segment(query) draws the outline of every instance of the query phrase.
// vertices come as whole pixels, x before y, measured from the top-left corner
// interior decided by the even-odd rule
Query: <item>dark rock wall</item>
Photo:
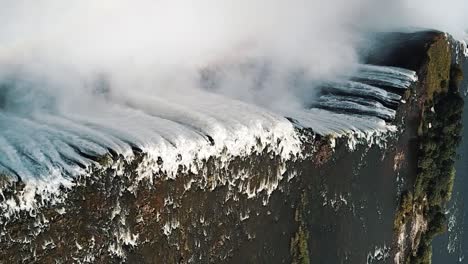
[[[45,202],[44,206],[32,212],[19,212],[10,217],[4,217],[6,212],[0,212],[0,263],[208,263],[370,263],[392,263],[397,250],[394,217],[402,191],[411,189],[416,179],[418,155],[418,133],[424,105],[423,91],[427,85],[427,43],[442,35],[436,31],[410,35],[400,35],[392,40],[397,48],[381,57],[369,52],[368,61],[372,63],[410,68],[418,71],[420,82],[404,95],[406,103],[399,106],[396,122],[397,132],[380,139],[385,143],[370,146],[364,141],[353,151],[349,150],[347,139],[338,139],[334,150],[330,146],[331,137],[320,138],[305,130],[299,132],[304,142],[303,158],[284,161],[267,148],[264,152],[233,160],[225,167],[218,158],[207,160],[197,173],[179,173],[173,180],[163,172],[155,173],[152,177],[139,180],[135,170],[145,154],[138,154],[136,159],[129,163],[116,156],[110,158],[108,164],[120,164],[124,173],[118,174],[116,166],[96,169],[76,181],[77,186],[65,191],[66,197],[63,201],[52,204]],[[24,186],[17,183],[4,189],[0,202],[5,202],[20,192]]]

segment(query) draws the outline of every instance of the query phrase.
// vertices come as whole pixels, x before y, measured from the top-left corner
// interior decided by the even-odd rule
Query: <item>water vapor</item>
[[[25,85],[53,97],[58,107],[65,105],[78,107],[77,98],[86,98],[85,104],[92,97],[97,85],[105,82],[114,96],[123,100],[128,93],[140,93],[161,96],[168,94],[188,93],[208,85],[200,82],[200,71],[215,73],[207,83],[216,86],[215,92],[272,109],[280,107],[301,106],[314,95],[314,90],[293,83],[296,75],[304,75],[313,82],[335,78],[341,74],[351,71],[358,61],[356,47],[362,40],[362,32],[373,30],[390,30],[399,28],[424,27],[447,30],[459,37],[463,34],[467,21],[468,5],[461,0],[446,1],[442,10],[438,1],[401,0],[390,1],[350,0],[313,1],[299,0],[285,1],[247,0],[227,1],[201,0],[196,2],[181,0],[171,1],[127,0],[75,1],[43,0],[39,1],[17,0],[3,0],[0,12],[0,67],[3,80],[10,78],[24,79]]]
[[[386,1],[364,0],[223,0],[78,0],[0,0],[0,153],[0,173],[5,171],[18,175],[48,175],[57,170],[69,173],[73,164],[86,164],[86,157],[103,154],[110,149],[124,153],[132,146],[144,147],[157,146],[157,155],[170,154],[175,161],[184,147],[184,159],[191,160],[208,143],[214,145],[207,156],[221,152],[227,144],[233,153],[243,153],[256,143],[255,138],[264,138],[276,143],[279,137],[286,143],[294,128],[283,116],[299,118],[321,133],[384,128],[380,118],[393,118],[394,112],[377,101],[393,103],[400,98],[377,87],[356,83],[342,83],[350,72],[357,72],[364,79],[376,73],[387,78],[391,84],[405,88],[416,78],[413,72],[360,66],[357,48],[365,44],[365,34],[372,31],[411,30],[418,28],[432,28],[448,31],[461,40],[468,26],[468,4],[461,0],[445,1],[442,8],[439,1],[405,0]],[[331,84],[342,93],[351,91],[374,98],[376,102],[366,103],[360,98],[339,107],[374,115],[379,118],[362,118],[337,114],[319,110],[308,111],[317,95],[317,85]],[[336,105],[336,98],[324,97],[317,104],[327,108]]]

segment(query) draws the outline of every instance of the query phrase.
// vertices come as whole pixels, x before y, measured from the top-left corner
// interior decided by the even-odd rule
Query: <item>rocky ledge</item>
[[[449,199],[454,175],[453,168],[454,152],[460,136],[460,106],[463,102],[457,89],[461,80],[461,48],[457,42],[441,32],[421,32],[411,34],[395,33],[375,36],[376,43],[385,43],[375,51],[365,51],[368,64],[406,68],[417,72],[419,81],[402,93],[393,124],[396,129],[379,133],[352,132],[344,135],[318,135],[309,128],[295,127],[299,144],[295,153],[286,156],[281,149],[281,140],[264,142],[259,137],[256,148],[247,156],[231,156],[227,153],[207,157],[187,166],[181,165],[172,173],[164,169],[165,157],[151,160],[145,152],[135,146],[131,159],[111,151],[108,155],[88,158],[94,160],[93,165],[84,168],[81,176],[62,184],[47,197],[29,191],[31,187],[19,180],[14,181],[4,175],[0,200],[0,258],[2,262],[23,263],[316,263],[429,263],[431,238],[444,229],[444,205]]]

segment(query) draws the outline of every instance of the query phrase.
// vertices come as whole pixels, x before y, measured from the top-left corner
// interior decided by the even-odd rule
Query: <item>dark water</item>
[[[433,263],[468,263],[468,221],[467,217],[468,207],[468,104],[465,95],[465,103],[463,117],[463,139],[458,151],[460,157],[456,164],[456,168],[457,172],[455,182],[453,193],[452,200],[448,206],[449,226],[449,231],[442,236],[435,239],[433,245]],[[465,80],[462,87],[465,91],[468,87],[468,80]],[[468,76],[468,70],[465,64],[464,76]]]

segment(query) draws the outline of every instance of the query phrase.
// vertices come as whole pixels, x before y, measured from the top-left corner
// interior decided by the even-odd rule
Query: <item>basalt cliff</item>
[[[462,127],[464,54],[466,47],[446,34],[434,30],[414,33],[388,33],[374,36],[376,49],[363,51],[363,63],[348,81],[325,83],[307,113],[294,113],[281,119],[259,114],[270,125],[234,126],[228,136],[201,125],[227,110],[201,101],[211,113],[190,116],[190,127],[186,116],[176,111],[167,114],[155,130],[160,132],[154,140],[164,142],[149,148],[131,133],[134,126],[131,118],[108,129],[88,123],[80,123],[70,129],[69,119],[11,117],[0,96],[0,115],[2,122],[29,128],[22,139],[6,127],[0,134],[0,142],[11,142],[0,153],[0,263],[401,263],[430,263],[432,238],[446,229],[445,205],[450,199],[455,175],[454,164]],[[243,123],[244,105],[239,105],[237,110],[228,113],[233,120]],[[53,152],[30,151],[35,145],[43,146],[54,144]],[[208,69],[203,74],[204,81],[215,80],[216,73]],[[191,140],[177,141],[173,131],[185,135]],[[29,176],[45,172],[52,176],[38,179]],[[160,111],[149,103],[145,113]],[[174,126],[180,130],[162,130]]]

